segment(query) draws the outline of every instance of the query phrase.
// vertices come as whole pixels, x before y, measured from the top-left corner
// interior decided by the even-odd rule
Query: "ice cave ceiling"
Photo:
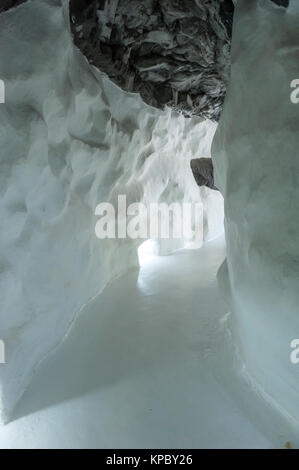
[[[229,77],[230,59],[230,48],[234,5],[233,0],[70,0],[71,27],[75,43],[91,63],[98,67],[123,89],[127,91],[138,92],[146,103],[158,108],[162,108],[167,105],[181,112],[186,116],[196,115],[216,121],[219,120],[226,91],[226,86]],[[1,0],[0,12],[22,3],[27,0]],[[271,0],[276,4],[287,7],[290,0]]]
[[[90,62],[97,66],[122,88],[128,91],[139,92],[145,102],[159,108],[167,104],[189,116],[193,114],[218,121],[224,98],[229,72],[230,44],[232,21],[234,7],[231,0],[96,0],[91,1],[79,0],[70,0],[71,23],[75,42]]]
[[[217,121],[219,120],[228,82],[230,65],[230,49],[234,3],[230,0],[70,0],[71,25],[75,43],[91,63],[97,66],[122,88],[127,91],[139,92],[145,102],[160,109],[167,104],[187,116],[196,115]],[[279,5],[288,6],[288,0],[272,0]]]

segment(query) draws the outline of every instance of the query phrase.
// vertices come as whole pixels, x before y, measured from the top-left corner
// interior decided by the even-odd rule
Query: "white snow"
[[[86,306],[63,345],[47,358],[17,406],[10,423],[0,429],[0,448],[263,448],[285,448],[286,441],[298,448],[298,430],[293,429],[266,405],[242,378],[242,365],[236,356],[227,328],[226,308],[217,287],[216,273],[225,255],[224,240],[220,238],[195,251],[182,251],[168,257],[153,257],[140,271],[134,270],[109,285],[103,293]]]
[[[239,0],[235,12],[233,36],[231,80],[222,116],[213,145],[213,155],[216,168],[216,184],[221,190],[225,199],[225,221],[227,245],[227,261],[221,270],[220,279],[227,292],[234,315],[232,321],[233,333],[245,363],[246,370],[257,390],[290,419],[299,421],[299,367],[290,362],[291,341],[299,336],[299,285],[299,183],[298,179],[299,117],[299,106],[292,103],[290,99],[292,81],[299,77],[298,44],[299,4],[297,0],[291,0],[288,10],[277,6],[268,0]]]
[[[69,32],[67,2],[33,0],[0,15],[0,40],[1,46],[0,77],[6,86],[6,103],[0,105],[0,181],[1,185],[0,214],[2,224],[0,236],[0,281],[1,289],[0,338],[6,342],[6,365],[0,365],[0,413],[5,421],[28,384],[37,365],[50,351],[59,344],[84,305],[101,290],[110,280],[138,263],[137,251],[139,240],[97,240],[94,231],[96,220],[94,209],[102,201],[115,202],[118,194],[126,194],[129,202],[177,202],[202,201],[204,217],[199,226],[205,240],[213,238],[222,231],[222,197],[218,192],[198,188],[189,167],[190,158],[210,156],[210,148],[216,125],[199,119],[185,119],[168,110],[160,111],[146,106],[137,95],[123,93],[97,70],[89,65],[81,53],[74,48]],[[166,252],[171,248],[163,245],[162,249]],[[183,239],[177,248],[185,245]]]

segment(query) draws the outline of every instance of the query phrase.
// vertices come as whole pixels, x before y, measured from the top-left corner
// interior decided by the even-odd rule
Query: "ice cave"
[[[299,147],[299,1],[291,0],[0,0],[0,215],[0,449],[299,449],[299,217],[299,172],[296,157]]]

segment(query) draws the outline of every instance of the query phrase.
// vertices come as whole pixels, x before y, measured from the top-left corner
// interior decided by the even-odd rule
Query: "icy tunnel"
[[[299,350],[298,280],[299,276],[298,173],[299,71],[296,57],[299,45],[299,6],[297,0],[89,0],[3,0],[0,7],[0,175],[1,179],[0,286],[0,448],[141,449],[297,448],[299,444]]]

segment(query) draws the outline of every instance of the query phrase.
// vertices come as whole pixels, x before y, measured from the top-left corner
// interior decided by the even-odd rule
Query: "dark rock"
[[[75,43],[91,63],[103,71],[122,88],[128,91],[139,92],[145,102],[159,108],[168,105],[188,116],[197,115],[215,120],[219,119],[228,81],[230,61],[230,42],[233,12],[234,8],[232,0],[70,0],[71,25]]]
[[[198,158],[190,160],[190,166],[195,179],[198,186],[206,186],[212,189],[217,190],[214,184],[214,176],[212,158]]]
[[[273,2],[280,6],[287,7],[289,6],[289,0],[272,0],[272,2]]]
[[[0,9],[0,13],[1,13],[19,5],[28,0],[1,0]]]

